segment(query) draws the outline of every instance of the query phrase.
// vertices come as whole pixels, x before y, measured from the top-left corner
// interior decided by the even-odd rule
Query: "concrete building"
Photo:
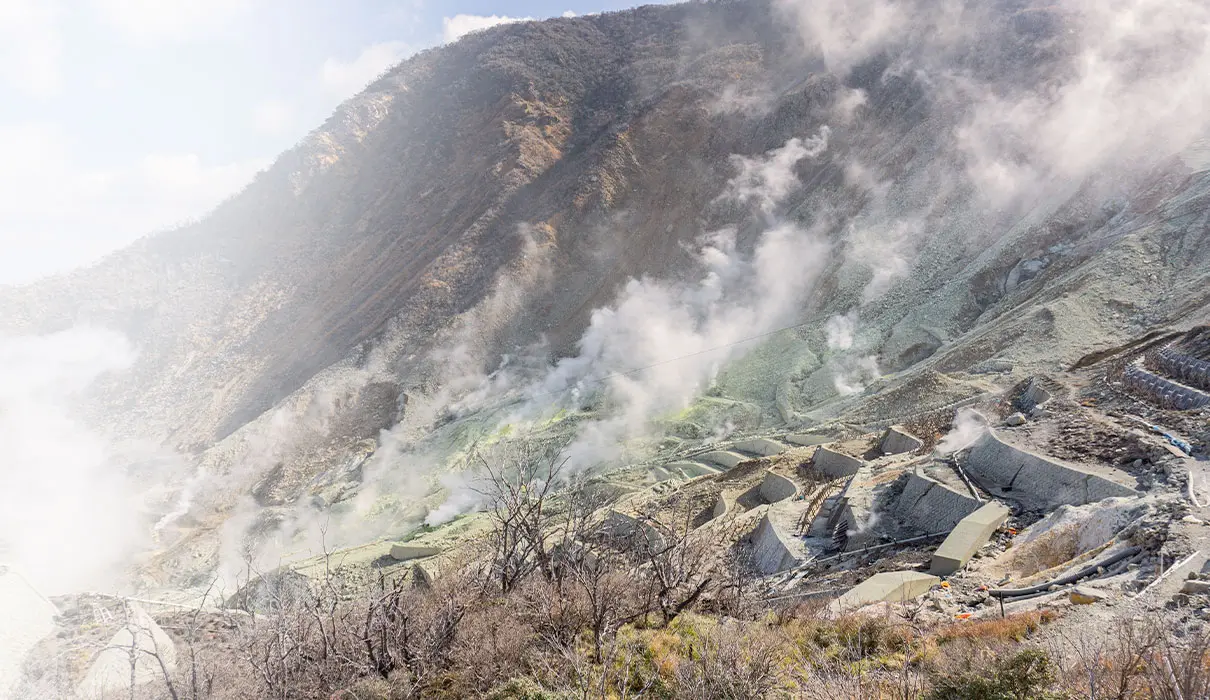
[[[976,552],[989,542],[994,533],[1004,524],[1010,514],[1010,509],[1005,505],[995,502],[990,502],[964,518],[954,529],[933,555],[930,565],[930,573],[939,576],[948,576],[962,569]]]

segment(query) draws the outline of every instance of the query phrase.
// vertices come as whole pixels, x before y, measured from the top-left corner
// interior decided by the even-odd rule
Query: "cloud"
[[[364,48],[358,56],[350,62],[333,57],[327,58],[320,71],[320,80],[325,90],[342,98],[350,96],[360,91],[387,69],[399,63],[413,51],[404,42],[393,41],[373,44]]]
[[[252,120],[256,129],[264,133],[272,135],[279,135],[287,131],[293,125],[295,116],[292,106],[283,101],[274,99],[267,99],[255,105],[253,109]]]
[[[105,21],[131,39],[146,43],[198,39],[226,29],[252,9],[255,0],[91,0],[92,7]]]
[[[194,153],[153,153],[129,163],[102,170],[77,161],[71,143],[57,127],[39,122],[0,126],[0,150],[6,157],[0,161],[0,189],[7,195],[0,199],[0,246],[6,253],[0,261],[0,284],[24,282],[89,262],[143,235],[199,217],[248,183],[254,174],[269,163],[265,158],[210,165]]]
[[[487,29],[499,25],[533,20],[532,17],[517,18],[497,15],[486,16],[459,14],[452,17],[443,17],[443,42],[448,43],[453,42],[470,33]]]
[[[0,0],[0,82],[20,92],[37,97],[50,97],[59,94],[63,84],[62,65],[63,40],[58,25],[60,9],[55,0]]]

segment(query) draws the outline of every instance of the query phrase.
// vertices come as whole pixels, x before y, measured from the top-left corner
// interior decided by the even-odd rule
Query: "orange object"
[[[960,613],[955,615],[955,618],[964,620],[972,617],[972,613]]]
[[[948,581],[944,581],[939,585],[943,588],[948,588],[950,587],[950,583]]]

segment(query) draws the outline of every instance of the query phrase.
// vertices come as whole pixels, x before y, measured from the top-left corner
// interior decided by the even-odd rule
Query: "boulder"
[[[1077,586],[1070,591],[1069,599],[1073,604],[1082,605],[1088,605],[1103,601],[1108,598],[1108,594],[1104,591],[1093,588]]]

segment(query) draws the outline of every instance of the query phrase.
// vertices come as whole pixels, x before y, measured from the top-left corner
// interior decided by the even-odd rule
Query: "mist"
[[[4,463],[0,473],[0,559],[20,567],[34,584],[49,594],[85,589],[100,589],[122,584],[132,555],[150,543],[149,513],[156,483],[166,476],[164,463],[157,463],[153,448],[139,455],[137,446],[116,444],[81,411],[82,397],[99,378],[127,371],[137,357],[128,339],[117,333],[98,328],[82,327],[50,335],[0,338],[0,441],[4,446]]]

